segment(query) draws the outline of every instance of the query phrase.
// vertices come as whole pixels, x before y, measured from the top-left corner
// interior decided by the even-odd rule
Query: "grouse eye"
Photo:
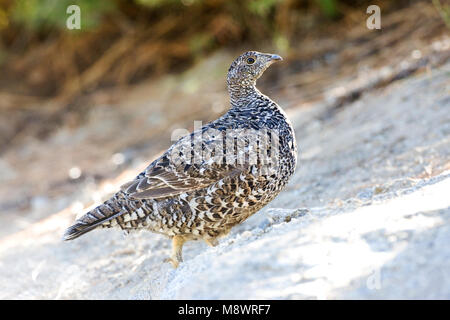
[[[249,57],[249,59],[248,57],[246,61],[247,63],[248,64],[253,64],[255,61],[255,59],[251,57]]]

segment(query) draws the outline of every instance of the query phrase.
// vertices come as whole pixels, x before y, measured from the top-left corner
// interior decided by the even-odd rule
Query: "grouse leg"
[[[218,238],[207,238],[209,239],[204,239],[204,240],[209,246],[214,247],[218,245],[219,243],[217,239]]]
[[[171,257],[164,261],[171,262],[174,268],[177,268],[179,265],[179,263],[183,262],[182,255],[182,249],[183,245],[186,241],[184,237],[182,236],[177,235],[172,238],[172,252]]]

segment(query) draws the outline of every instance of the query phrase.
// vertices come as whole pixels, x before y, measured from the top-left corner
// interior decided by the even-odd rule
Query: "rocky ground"
[[[97,230],[71,242],[61,242],[61,235],[75,217],[100,201],[143,168],[156,153],[170,144],[170,131],[178,126],[192,128],[192,123],[182,119],[184,114],[194,115],[208,107],[206,120],[217,117],[226,107],[226,95],[223,89],[223,73],[230,56],[217,55],[180,77],[169,76],[157,82],[150,82],[128,91],[120,107],[110,108],[100,105],[89,114],[87,123],[76,129],[62,128],[46,141],[36,141],[32,139],[19,150],[5,154],[0,162],[2,185],[10,183],[10,189],[39,184],[42,189],[60,184],[57,193],[32,197],[24,215],[15,217],[1,215],[0,262],[0,298],[43,299],[312,299],[370,298],[450,299],[450,80],[450,62],[379,88],[372,88],[353,101],[339,106],[332,102],[333,96],[315,103],[303,104],[290,99],[288,113],[294,125],[300,149],[298,169],[289,186],[275,201],[235,229],[213,249],[200,242],[189,242],[184,249],[184,261],[176,271],[164,261],[170,251],[170,240],[144,231],[124,236],[120,230]],[[25,195],[2,188],[3,211],[15,209]],[[30,180],[17,178],[23,175],[14,167],[19,161],[28,162],[26,169]],[[203,74],[205,70],[213,70],[207,79],[195,77],[196,72]],[[346,88],[338,83],[331,92],[345,92]],[[43,167],[47,168],[47,176],[39,175]],[[273,97],[283,105],[283,97]],[[145,96],[160,97],[150,101]],[[92,173],[103,174],[101,180]],[[207,90],[197,90],[206,84]]]

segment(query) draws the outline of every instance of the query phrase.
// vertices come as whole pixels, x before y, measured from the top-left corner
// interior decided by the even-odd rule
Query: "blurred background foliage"
[[[67,15],[65,15],[67,7],[75,2],[71,0],[20,0],[15,2],[11,7],[10,16],[11,23],[21,25],[31,31],[39,32],[46,31],[53,29],[64,30],[66,27],[66,21]],[[112,1],[100,1],[80,0],[75,3],[84,9],[81,29],[87,31],[97,27],[101,20],[102,16],[108,13],[112,13],[116,9],[116,3]]]
[[[126,1],[122,0],[103,1],[99,0],[0,0],[0,64],[5,75],[0,82],[0,89],[19,94],[49,97],[59,94],[73,95],[76,89],[91,90],[101,86],[134,83],[152,74],[180,70],[213,50],[224,47],[238,47],[243,43],[274,48],[282,54],[287,54],[293,44],[310,31],[317,31],[336,19],[342,18],[349,9],[363,5],[369,1],[357,0],[145,0]],[[66,29],[67,7],[76,3],[81,9],[81,31]]]
[[[263,19],[268,19],[273,12],[285,2],[289,2],[291,4],[296,1],[271,0],[261,0],[237,1],[233,4],[225,5],[225,1],[215,0],[211,1],[205,0],[147,0],[123,1],[80,0],[76,1],[70,0],[19,0],[15,1],[2,1],[3,8],[0,8],[2,17],[1,24],[3,28],[8,26],[9,22],[22,24],[31,30],[40,30],[48,28],[52,28],[65,29],[65,16],[60,13],[64,13],[67,7],[75,3],[83,9],[83,30],[87,31],[98,26],[100,18],[107,14],[114,14],[114,12],[124,11],[126,6],[137,8],[140,7],[145,10],[162,11],[165,9],[182,10],[193,6],[200,7],[222,7],[224,12],[228,11],[231,14],[244,10]],[[332,19],[338,15],[337,0],[313,0],[311,1],[297,1],[299,3],[303,2],[303,6],[315,6],[320,9],[322,14]],[[241,3],[244,5],[238,7],[237,3]]]
[[[3,75],[0,79],[0,92],[38,97],[64,96],[68,102],[75,96],[103,87],[135,83],[151,75],[182,70],[212,51],[222,48],[269,48],[287,56],[300,46],[303,39],[313,37],[320,38],[320,33],[333,34],[333,23],[353,25],[357,23],[365,24],[365,8],[375,1],[363,0],[138,0],[131,1],[118,0],[0,0],[0,65]],[[70,30],[66,29],[67,6],[77,4],[81,9],[81,30]],[[418,1],[410,0],[378,1],[384,12]],[[433,0],[445,19],[448,8],[438,0]]]

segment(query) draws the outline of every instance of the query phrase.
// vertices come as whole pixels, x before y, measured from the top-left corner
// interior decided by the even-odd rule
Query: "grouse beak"
[[[275,61],[281,61],[284,59],[280,56],[275,54],[273,54],[270,56],[270,60]]]

